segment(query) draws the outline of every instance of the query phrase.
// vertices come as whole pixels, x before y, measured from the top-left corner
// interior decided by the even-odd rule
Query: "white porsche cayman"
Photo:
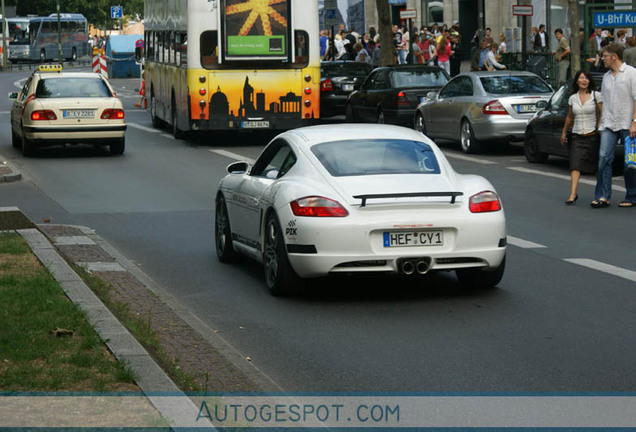
[[[381,272],[408,275],[416,275],[436,271],[455,271],[461,284],[472,287],[492,287],[498,284],[504,274],[506,242],[505,216],[500,199],[492,185],[481,176],[457,174],[436,145],[421,133],[397,126],[344,124],[301,128],[280,134],[271,141],[252,166],[245,161],[228,165],[228,174],[220,183],[216,197],[215,230],[217,256],[221,262],[230,262],[239,252],[263,262],[267,286],[273,295],[290,294],[302,279],[338,273]]]

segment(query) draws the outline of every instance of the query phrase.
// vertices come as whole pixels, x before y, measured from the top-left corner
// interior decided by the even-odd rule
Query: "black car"
[[[329,117],[344,114],[345,105],[347,98],[351,92],[358,89],[364,80],[371,72],[374,68],[369,64],[364,62],[346,61],[330,61],[321,63],[320,110],[321,117]]]
[[[398,65],[378,68],[373,71],[357,91],[353,92],[349,97],[345,109],[345,114],[349,122],[361,121],[396,124],[410,127],[413,123],[413,113],[420,102],[424,100],[429,92],[437,91],[449,81],[450,77],[446,71],[440,68],[422,65]]]

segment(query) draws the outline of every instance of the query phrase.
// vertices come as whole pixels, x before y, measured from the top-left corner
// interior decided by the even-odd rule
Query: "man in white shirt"
[[[601,49],[603,63],[610,70],[603,76],[602,93],[603,107],[602,112],[601,135],[597,183],[595,191],[595,197],[590,206],[596,208],[609,207],[612,189],[612,168],[617,140],[636,136],[636,69],[622,62],[623,48],[615,43],[611,43]],[[636,169],[626,167],[624,173],[626,192],[625,199],[618,205],[623,208],[636,206]]]

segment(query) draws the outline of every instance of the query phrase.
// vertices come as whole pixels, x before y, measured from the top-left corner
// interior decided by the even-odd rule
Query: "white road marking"
[[[595,270],[610,274],[611,275],[620,277],[631,281],[636,282],[636,272],[597,261],[589,259],[584,259],[574,258],[572,259],[564,259],[564,261],[568,262],[589,268]]]
[[[162,133],[159,135],[167,138],[172,139],[174,140],[175,139],[173,135],[166,133]]]
[[[525,240],[508,235],[507,238],[507,243],[524,249],[543,248],[547,248],[547,246]]]
[[[10,111],[0,111],[0,114],[10,114]]]
[[[564,180],[570,181],[570,176],[561,174],[551,173],[543,171],[520,167],[507,167],[507,169],[523,173],[539,175],[556,178]],[[596,186],[596,180],[580,179],[580,183]],[[612,190],[620,192],[624,192],[627,190],[625,188],[617,185],[612,185]]]
[[[454,153],[444,153],[444,155],[448,158],[449,158],[468,161],[481,164],[488,165],[497,164],[497,162],[492,161],[484,159],[473,157],[461,155]]]
[[[155,129],[144,126],[134,123],[127,123],[127,125],[147,132],[156,133],[160,133],[160,130]]]
[[[208,150],[211,152],[225,157],[239,161],[244,161],[253,164],[255,161],[252,159],[232,152],[220,149],[216,149],[214,150]]]

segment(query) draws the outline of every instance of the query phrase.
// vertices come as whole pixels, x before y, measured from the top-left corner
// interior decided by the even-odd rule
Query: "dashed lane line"
[[[127,123],[127,125],[147,132],[154,133],[160,133],[160,131],[156,129],[151,128],[134,123]]]
[[[255,162],[253,159],[228,151],[220,149],[216,149],[212,150],[208,150],[211,152],[225,157],[239,161],[244,161],[249,163],[252,164]]]
[[[536,243],[518,238],[508,235],[507,238],[507,243],[514,246],[525,249],[546,248],[547,248],[547,246]]]
[[[571,180],[569,175],[565,175],[553,173],[521,167],[506,167],[510,170],[529,174],[540,175],[548,177],[556,178],[569,181]],[[580,179],[580,183],[595,186],[597,181],[587,179]],[[612,190],[619,192],[625,192],[626,190],[624,187],[616,185],[612,185]]]
[[[636,272],[618,267],[612,265],[589,259],[575,258],[570,259],[564,259],[564,261],[575,264],[595,270],[610,274],[611,275],[620,277],[631,281],[636,282]]]

